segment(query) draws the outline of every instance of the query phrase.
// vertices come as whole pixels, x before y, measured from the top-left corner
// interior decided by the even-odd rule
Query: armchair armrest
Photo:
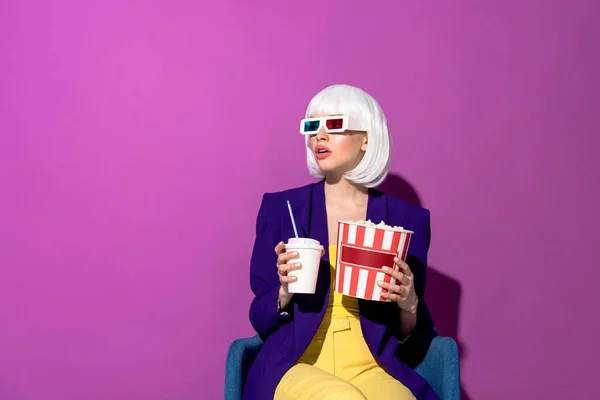
[[[263,344],[263,342],[258,335],[248,338],[243,338],[235,340],[230,346],[228,350],[226,362],[225,387],[225,400],[237,400],[241,399],[243,389],[248,372],[251,365]]]
[[[458,347],[453,338],[437,336],[433,340],[425,358],[415,369],[420,375],[428,381],[438,396],[444,400],[458,400],[460,397],[460,369]]]

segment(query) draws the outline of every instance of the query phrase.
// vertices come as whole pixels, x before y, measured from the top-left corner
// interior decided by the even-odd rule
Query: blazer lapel
[[[325,250],[325,253],[321,259],[328,262],[328,249],[329,245],[328,240],[328,232],[327,217],[324,188],[324,180],[314,185],[312,192],[310,206],[310,222],[308,227],[310,238],[318,240]]]
[[[291,195],[287,199],[290,203],[299,237],[310,238],[317,239],[326,249],[328,244],[323,242],[327,239],[327,230],[326,215],[324,199],[324,187],[322,182],[307,186],[306,190]],[[282,231],[286,237],[282,238],[284,241],[290,238],[294,237],[293,227],[286,204],[285,209],[281,217],[281,221]],[[322,235],[325,231],[325,236]]]
[[[289,199],[294,218],[299,237],[309,237],[308,230],[310,219],[310,203],[307,198],[300,198],[296,197]],[[285,229],[282,231],[290,233],[283,240],[294,237],[293,226],[286,206],[286,211],[283,217],[282,224]]]
[[[381,221],[388,222],[387,202],[384,194],[378,191],[373,189],[369,189],[369,196],[367,210],[367,219],[376,224],[380,223]]]

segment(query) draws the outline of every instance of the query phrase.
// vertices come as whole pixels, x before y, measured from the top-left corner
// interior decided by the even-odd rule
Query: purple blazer
[[[324,190],[324,180],[320,182],[281,192],[264,194],[257,218],[256,235],[250,266],[250,284],[255,297],[251,304],[249,314],[251,323],[263,340],[264,344],[249,371],[243,394],[243,400],[258,400],[273,399],[276,388],[282,377],[299,359],[316,333],[325,314],[330,294],[330,284],[327,221]],[[360,319],[363,336],[373,355],[382,368],[406,386],[418,400],[440,400],[429,385],[413,368],[424,358],[432,339],[436,336],[431,316],[423,299],[428,250],[430,241],[430,215],[429,211],[370,188],[366,218],[377,224],[383,220],[389,225],[402,226],[415,232],[411,240],[407,261],[415,276],[415,289],[420,300],[418,310],[416,329],[404,343],[399,343],[399,307],[394,303],[388,303],[359,300]],[[291,202],[299,235],[319,240],[326,250],[326,254],[322,257],[315,294],[295,294],[288,309],[288,315],[281,315],[276,308],[279,285],[274,248],[278,242],[295,236],[287,207],[287,200]]]

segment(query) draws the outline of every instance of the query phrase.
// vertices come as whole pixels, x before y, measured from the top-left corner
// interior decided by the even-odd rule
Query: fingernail
[[[301,267],[301,263],[296,263],[295,266],[297,267]]]
[[[383,285],[383,281],[377,281],[377,283],[380,287],[381,286]]]
[[[391,269],[389,267],[385,266],[384,266],[381,268],[385,271],[389,271]]]
[[[298,252],[293,252],[292,254],[293,256],[297,256],[298,254]]]

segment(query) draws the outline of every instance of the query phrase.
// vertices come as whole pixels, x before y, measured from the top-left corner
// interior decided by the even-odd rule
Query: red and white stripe
[[[369,226],[338,222],[338,240],[335,291],[346,295],[359,298],[380,301],[389,301],[380,296],[388,290],[379,287],[376,282],[380,280],[395,285],[397,280],[384,273],[381,269],[384,265],[399,270],[392,260],[397,256],[405,262],[412,233],[408,231],[396,231]]]

